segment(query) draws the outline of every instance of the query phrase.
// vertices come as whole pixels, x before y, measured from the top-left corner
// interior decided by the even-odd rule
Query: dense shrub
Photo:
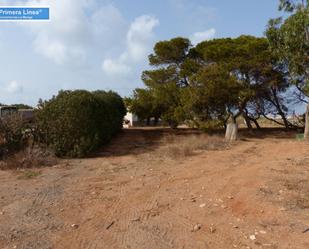
[[[98,98],[104,105],[105,109],[101,110],[104,111],[101,122],[102,122],[102,127],[106,128],[103,130],[104,134],[103,135],[107,140],[111,138],[110,137],[114,135],[122,129],[123,121],[124,116],[125,116],[127,111],[122,98],[116,93],[111,91],[107,92],[103,91],[96,91],[92,93],[96,96],[94,97]]]
[[[13,153],[19,150],[24,146],[25,140],[25,132],[27,127],[26,126],[23,122],[21,117],[18,115],[14,115],[1,119],[0,120],[0,160],[6,158],[8,155]]]
[[[118,94],[111,92],[98,91],[93,93],[83,90],[78,90],[74,91],[60,91],[58,95],[47,101],[40,103],[40,107],[36,115],[37,123],[44,142],[54,150],[57,156],[66,157],[84,157],[99,146],[107,142],[121,129],[123,117],[125,114],[125,108],[121,98]]]

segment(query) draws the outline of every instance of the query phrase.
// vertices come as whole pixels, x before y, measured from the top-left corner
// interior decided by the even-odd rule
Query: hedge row
[[[100,146],[108,142],[115,134],[121,130],[122,126],[123,118],[126,113],[126,109],[121,97],[117,93],[101,91],[90,92],[83,90],[77,90],[73,91],[60,91],[59,94],[48,101],[42,102],[36,116],[38,127],[44,142],[54,150],[57,156],[64,157],[82,157],[87,155]]]

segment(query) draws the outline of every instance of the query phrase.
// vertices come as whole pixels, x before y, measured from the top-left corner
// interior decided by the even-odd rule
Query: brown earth
[[[309,143],[296,140],[293,133],[272,132],[262,136],[258,135],[242,136],[241,140],[234,145],[200,149],[195,151],[174,149],[189,141],[187,147],[199,139],[214,139],[210,137],[191,136],[197,131],[183,130],[178,131],[146,129],[135,129],[125,131],[110,145],[89,159],[65,160],[53,167],[29,171],[0,171],[0,248],[45,249],[49,248],[98,249],[165,249],[169,248],[184,249],[269,248],[288,249],[309,248],[309,232],[303,233],[309,226]],[[175,144],[172,150],[167,143]]]

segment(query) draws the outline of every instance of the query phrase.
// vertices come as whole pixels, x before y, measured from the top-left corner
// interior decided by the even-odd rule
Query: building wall
[[[129,122],[129,124],[124,124],[124,128],[126,128],[133,127],[135,124],[136,123],[139,121],[138,118],[135,114],[128,112],[124,118],[124,120],[128,120]]]

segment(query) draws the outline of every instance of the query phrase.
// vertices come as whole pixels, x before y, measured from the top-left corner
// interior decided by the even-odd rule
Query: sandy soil
[[[49,248],[122,249],[157,249],[174,248],[178,249],[255,248],[269,248],[288,249],[309,248],[309,232],[303,233],[309,226],[309,144],[294,139],[295,134],[272,133],[262,136],[244,136],[240,141],[226,149],[211,151],[197,151],[195,155],[182,157],[167,157],[159,152],[165,137],[177,132],[178,136],[188,136],[193,132],[143,129],[126,131],[109,146],[103,149],[91,158],[79,160],[64,160],[54,167],[36,170],[38,176],[19,171],[0,171],[0,248],[45,249]]]

